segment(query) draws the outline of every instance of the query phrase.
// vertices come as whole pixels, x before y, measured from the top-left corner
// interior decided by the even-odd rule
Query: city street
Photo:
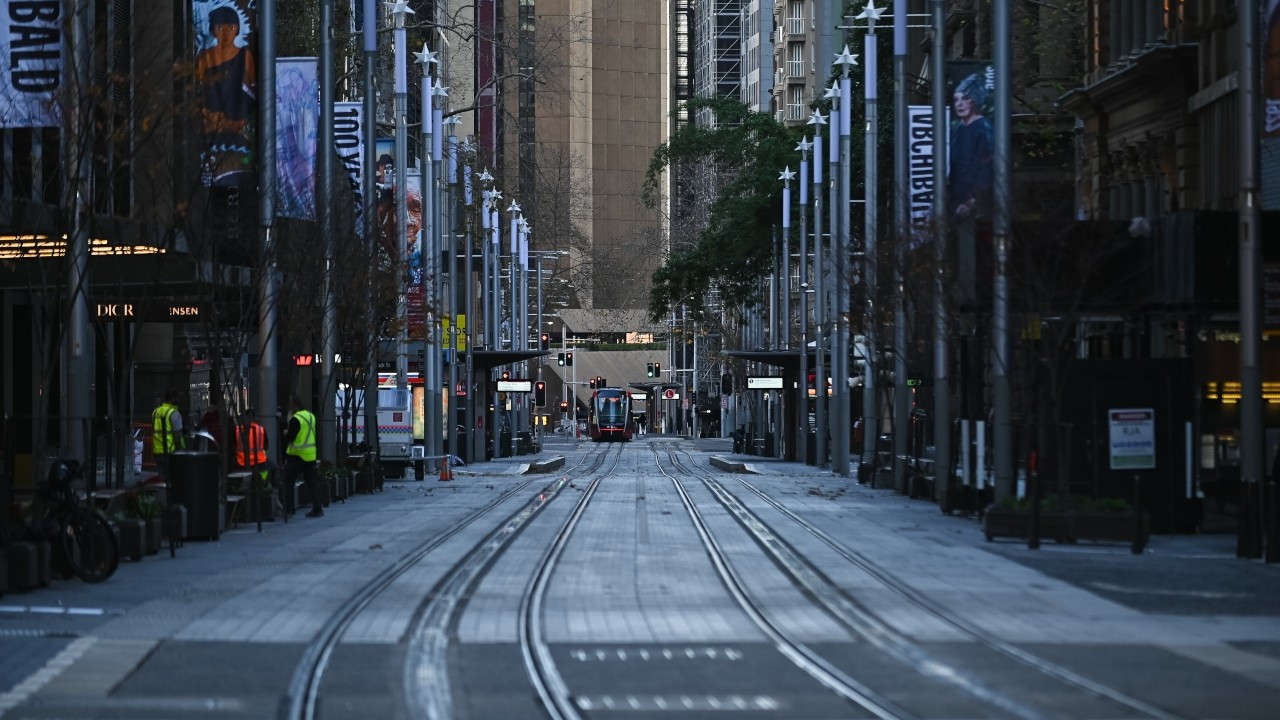
[[[539,454],[459,468],[452,481],[388,481],[384,491],[332,503],[322,518],[239,525],[214,542],[188,541],[171,559],[167,552],[130,563],[100,586],[56,578],[48,588],[0,597],[0,715],[6,718],[448,718],[495,720],[534,718],[753,718],[785,720],[855,718],[1276,718],[1280,697],[1280,568],[1235,558],[1234,535],[1154,536],[1143,555],[1131,555],[1129,544],[1045,544],[1038,552],[1012,541],[987,542],[976,519],[944,515],[933,502],[915,500],[804,465],[730,454],[730,440],[694,440],[651,434],[622,445],[548,437]],[[561,457],[562,470],[527,474],[531,463]],[[712,456],[729,459],[747,473],[713,468]]]

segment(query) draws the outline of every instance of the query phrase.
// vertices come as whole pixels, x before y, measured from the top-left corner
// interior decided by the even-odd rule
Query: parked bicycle
[[[83,478],[83,470],[79,462],[72,460],[62,460],[54,463],[46,479],[41,482],[37,493],[36,512],[55,533],[51,540],[71,571],[85,582],[96,583],[106,580],[117,570],[120,557],[118,541],[109,522],[100,512],[81,502],[76,486]]]

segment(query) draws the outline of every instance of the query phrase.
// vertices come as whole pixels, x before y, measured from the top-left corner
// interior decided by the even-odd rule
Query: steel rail
[[[603,479],[616,471],[624,445],[620,445],[614,456],[615,462],[608,472],[592,480],[579,500],[575,508],[541,558],[522,598],[518,619],[518,631],[527,674],[551,720],[581,720],[581,716],[574,704],[566,682],[558,671],[543,635],[542,619],[545,596],[554,570],[577,525]]]
[[[864,555],[850,548],[789,509],[744,479],[734,478],[756,496],[821,541],[838,554],[897,594],[975,641],[1069,685],[1155,720],[1186,720],[1181,716],[1170,713],[1085,677],[1071,670],[1019,648],[1012,644],[995,638],[904,583]]]
[[[535,483],[540,478],[530,478],[483,506],[473,511],[453,525],[405,553],[392,565],[385,569],[345,600],[324,624],[304,649],[291,678],[287,693],[280,706],[279,716],[284,720],[315,720],[321,682],[333,652],[341,636],[362,610],[366,607],[382,592],[429,553],[477,521],[518,492]],[[580,464],[586,461],[586,455]]]
[[[410,622],[412,628],[405,667],[405,693],[410,711],[409,716],[443,720],[454,716],[446,656],[450,633],[456,626],[465,602],[493,566],[541,509],[550,503],[571,480],[566,474],[488,534],[435,584],[427,596],[431,599],[418,611]],[[588,458],[595,457],[592,465],[580,474],[593,475],[607,459],[607,453],[587,453],[573,469],[581,467]]]
[[[838,695],[854,703],[882,720],[909,720],[916,717],[860,682],[829,662],[802,642],[788,636],[749,595],[738,572],[733,568],[720,544],[711,533],[680,479],[663,469],[657,448],[651,447],[660,472],[671,480],[685,507],[723,583],[745,613],[772,642],[779,651],[801,670]],[[676,462],[671,450],[666,449],[671,465],[688,469]]]

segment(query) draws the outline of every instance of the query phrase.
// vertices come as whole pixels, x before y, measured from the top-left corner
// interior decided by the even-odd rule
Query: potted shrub
[[[143,522],[144,547],[145,554],[158,554],[162,543],[163,529],[162,514],[159,501],[154,492],[146,489],[136,489],[128,494],[126,505],[126,514]]]

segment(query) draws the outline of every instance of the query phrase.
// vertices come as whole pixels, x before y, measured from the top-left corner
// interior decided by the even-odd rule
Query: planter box
[[[1030,534],[1031,513],[1027,510],[1006,508],[992,505],[987,507],[983,515],[983,532],[988,542],[997,537],[1009,537],[1026,540]],[[1060,511],[1041,511],[1039,515],[1039,535],[1042,540],[1052,540],[1059,543],[1069,542],[1071,538],[1066,514]]]
[[[9,545],[6,551],[6,566],[9,590],[16,592],[28,592],[37,588],[48,586],[51,580],[52,547],[48,542],[16,542]]]
[[[1134,539],[1137,519],[1133,513],[1073,513],[1069,515],[1070,538],[1073,542],[1082,540],[1088,541],[1132,543]],[[1145,547],[1149,538],[1149,516],[1145,512],[1141,514],[1142,525],[1140,547]]]
[[[159,517],[151,517],[143,519],[145,540],[144,547],[146,554],[157,554],[162,546],[163,532],[163,520]]]
[[[145,523],[140,519],[130,518],[115,520],[119,541],[120,555],[135,561],[140,561],[145,553],[146,543],[145,532]]]
[[[274,521],[274,495],[266,493],[250,493],[242,502],[241,521],[255,523],[260,519],[264,522]]]

